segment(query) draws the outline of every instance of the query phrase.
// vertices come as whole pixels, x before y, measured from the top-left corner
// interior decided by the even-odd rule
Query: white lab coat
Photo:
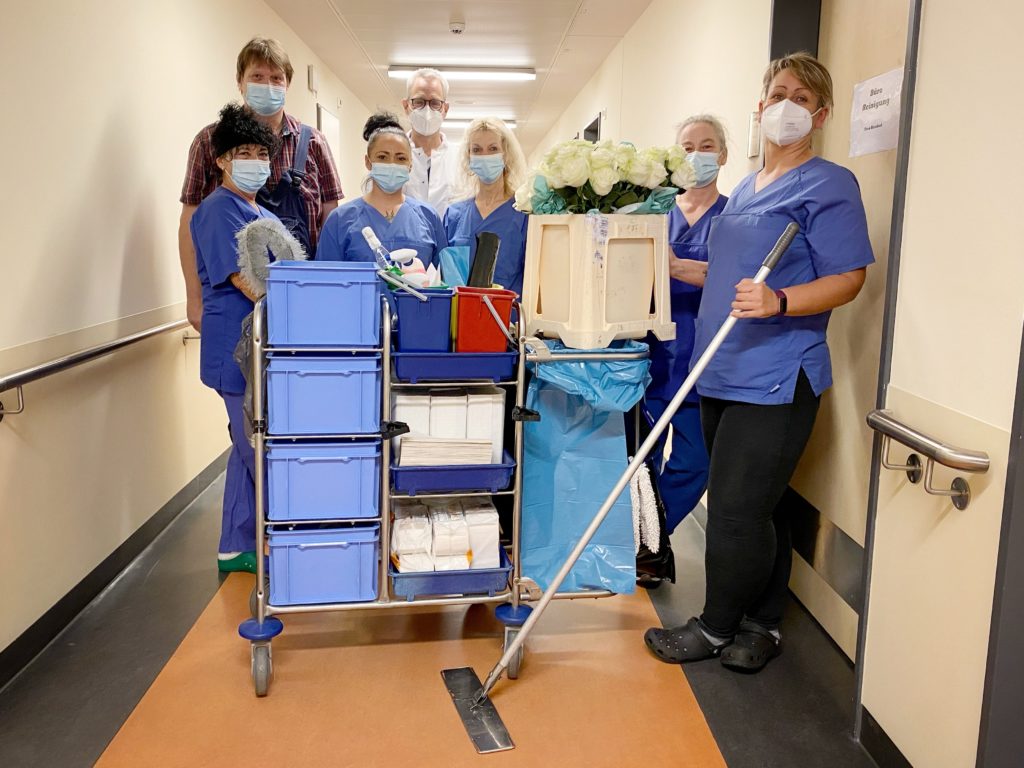
[[[450,144],[442,132],[440,146],[436,148],[428,155],[421,149],[413,145],[413,154],[410,178],[404,188],[404,194],[428,203],[442,216],[453,198],[457,196],[460,190],[459,169],[460,144]]]

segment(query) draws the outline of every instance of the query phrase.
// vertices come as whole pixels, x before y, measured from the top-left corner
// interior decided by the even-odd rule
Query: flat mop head
[[[441,675],[464,726],[478,753],[483,754],[514,749],[514,744],[504,724],[489,697],[485,695],[479,702],[479,695],[483,690],[483,686],[474,670],[469,667],[442,670]]]

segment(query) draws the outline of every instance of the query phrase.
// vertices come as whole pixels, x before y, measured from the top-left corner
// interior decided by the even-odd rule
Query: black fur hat
[[[254,144],[266,147],[273,157],[279,146],[279,140],[270,128],[253,117],[252,114],[236,103],[229,103],[220,111],[220,119],[213,131],[211,139],[215,155],[219,157],[241,145]]]

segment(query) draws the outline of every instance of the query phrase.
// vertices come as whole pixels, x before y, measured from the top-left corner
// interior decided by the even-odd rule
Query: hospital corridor
[[[0,0],[0,65],[7,74],[4,118],[0,332],[0,763],[3,768],[381,767],[456,768],[1020,768],[1024,760],[1024,254],[1017,233],[1024,159],[1019,146],[1022,7],[1007,0],[258,0]]]

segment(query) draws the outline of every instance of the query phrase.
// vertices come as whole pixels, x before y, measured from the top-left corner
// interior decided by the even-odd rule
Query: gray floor
[[[213,565],[218,537],[223,480],[222,475],[98,598],[33,663],[0,692],[0,765],[4,768],[75,768],[94,764],[222,583]],[[689,666],[685,672],[730,768],[843,768],[875,765],[850,738],[854,680],[852,668],[805,611],[794,602],[783,623],[786,651],[757,676],[736,675],[712,661]],[[692,515],[672,537],[679,575],[677,585],[665,584],[651,596],[664,624],[680,624],[700,609],[703,599],[703,529]]]
[[[220,476],[59,636],[30,664],[0,692],[0,765],[4,768],[72,768],[93,766],[220,586],[221,579],[214,566],[219,535],[224,476]]]
[[[714,659],[685,666],[684,673],[698,700],[728,765],[732,768],[869,768],[876,764],[851,737],[855,683],[854,670],[844,655],[837,649],[803,607],[793,599],[783,620],[784,652],[757,675],[738,674],[727,669]],[[688,516],[671,537],[677,568],[677,584],[664,584],[650,594],[664,626],[680,625],[701,610],[704,598],[704,532],[700,514]]]

